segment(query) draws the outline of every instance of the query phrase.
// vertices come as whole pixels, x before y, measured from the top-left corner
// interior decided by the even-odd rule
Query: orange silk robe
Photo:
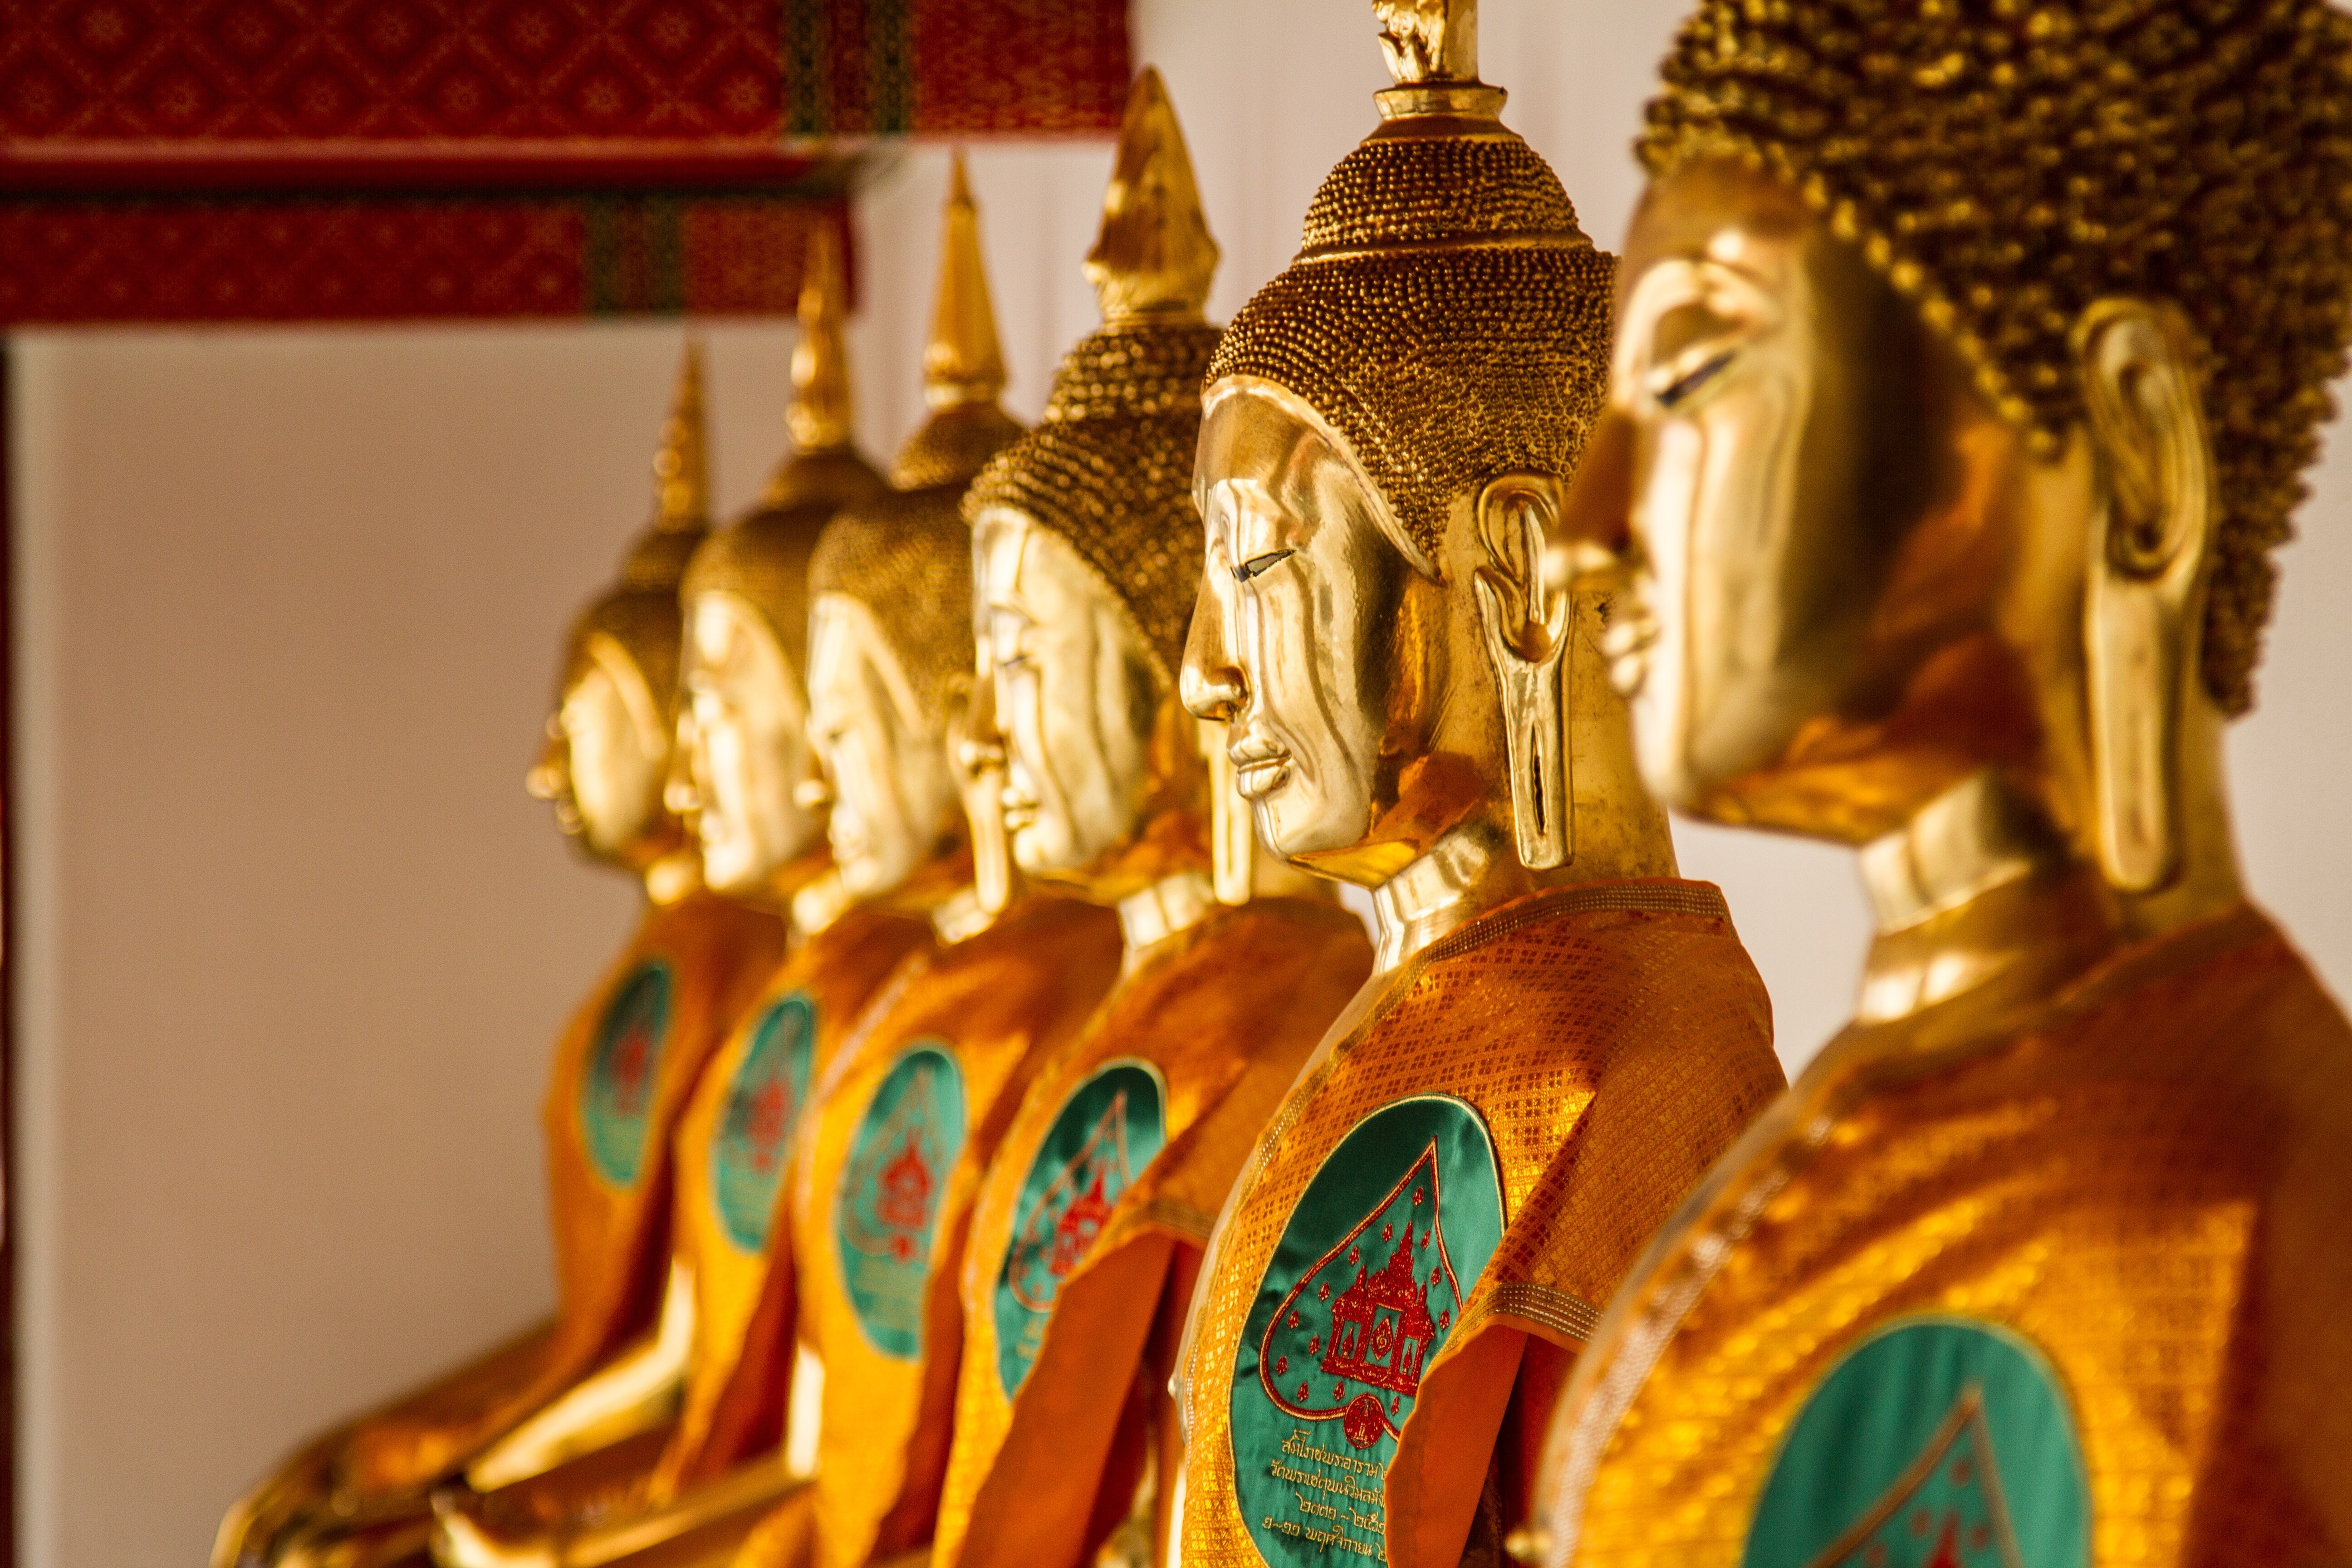
[[[559,1039],[544,1116],[559,1289],[559,1311],[551,1323],[310,1446],[289,1468],[313,1471],[320,1493],[332,1491],[351,1505],[319,1519],[331,1531],[420,1508],[426,1491],[647,1325],[659,1300],[668,1219],[671,1130],[706,1062],[782,954],[783,926],[774,918],[698,889],[670,904],[649,906],[631,941]],[[247,1552],[268,1552],[268,1542],[302,1525],[294,1489],[265,1485],[274,1495],[239,1524]]]
[[[497,1533],[533,1532],[579,1522],[591,1511],[603,1525],[627,1512],[667,1505],[681,1491],[778,1444],[790,1390],[794,1279],[784,1201],[794,1136],[815,1086],[866,1004],[896,966],[931,942],[923,921],[854,908],[797,946],[748,1008],[693,1091],[674,1139],[675,1193],[670,1256],[690,1278],[695,1306],[694,1331],[680,1414],[676,1423],[624,1441],[628,1452],[598,1453],[465,1504]]]
[[[1069,1043],[1118,977],[1121,938],[1112,911],[1065,900],[1037,898],[1018,904],[987,931],[902,966],[872,1005],[819,1088],[799,1145],[791,1214],[800,1286],[799,1338],[824,1365],[816,1479],[760,1524],[737,1562],[761,1568],[852,1568],[921,1546],[929,1539],[949,1447],[962,1330],[954,1290],[980,1181],[1037,1070]]]
[[[1516,900],[1454,931],[1371,984],[1309,1062],[1270,1126],[1222,1216],[1192,1307],[1181,1393],[1188,1423],[1181,1549],[1185,1568],[1253,1568],[1369,1559],[1453,1568],[1483,1512],[1488,1551],[1499,1505],[1480,1500],[1520,1486],[1515,1436],[1547,1418],[1561,1361],[1580,1344],[1643,1242],[1783,1083],[1770,1044],[1769,1001],[1715,889],[1697,882],[1654,880],[1575,885]]]
[[[2098,1564],[2315,1563],[2352,1561],[2352,1028],[2288,944],[2260,914],[2244,909],[2123,952],[2058,994],[1973,1031],[1945,1026],[1955,1003],[1888,1025],[1849,1028],[1722,1165],[1613,1303],[1549,1448],[1551,1561],[1591,1564],[1964,1563]]]
[[[1145,951],[1076,1043],[1035,1082],[982,1187],[962,1271],[964,1344],[954,1441],[934,1542],[935,1568],[1070,1568],[1086,1562],[1129,1507],[1148,1436],[1143,1416],[1165,1386],[1175,1334],[1210,1227],[1263,1126],[1325,1030],[1369,974],[1372,953],[1360,920],[1334,905],[1276,898],[1223,910]]]

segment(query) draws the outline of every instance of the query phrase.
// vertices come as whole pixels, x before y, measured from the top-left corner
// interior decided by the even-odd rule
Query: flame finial
[[[970,191],[964,154],[960,147],[954,154],[949,195],[944,213],[942,253],[931,326],[922,359],[926,400],[933,408],[943,408],[968,403],[993,403],[1006,382],[980,242],[978,211]]]
[[[701,344],[690,338],[685,348],[670,412],[663,426],[660,445],[654,462],[656,530],[666,532],[698,531],[708,526],[709,495]]]
[[[808,239],[797,310],[799,334],[792,357],[793,396],[785,411],[786,428],[796,449],[806,454],[846,449],[851,441],[851,408],[847,363],[844,340],[846,290],[839,237],[830,225],[814,227]]]
[[[1145,315],[1197,319],[1206,300],[1221,253],[1209,231],[1182,132],[1158,70],[1147,66],[1131,85],[1098,237],[1086,261],[1086,274],[1097,291],[1107,323]]]
[[[1394,85],[1376,95],[1383,118],[1395,119],[1433,114],[1481,119],[1497,116],[1507,95],[1478,79],[1477,0],[1371,0],[1381,49]]]

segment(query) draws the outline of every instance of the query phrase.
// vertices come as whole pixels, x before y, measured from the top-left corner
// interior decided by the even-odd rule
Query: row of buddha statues
[[[1296,258],[1221,330],[1202,314],[1218,259],[1172,106],[1154,72],[1134,83],[1087,275],[1104,321],[1067,352],[1034,426],[1008,416],[974,205],[957,163],[921,377],[929,414],[885,474],[852,439],[839,250],[821,234],[807,255],[786,459],[749,516],[710,526],[692,360],[659,451],[655,521],[572,634],[535,788],[587,854],[643,880],[643,921],[559,1043],[544,1112],[560,1304],[548,1324],[310,1442],[232,1509],[215,1568],[678,1568],[1449,1565],[2035,1568],[2352,1561],[2352,1028],[2238,879],[2222,783],[2225,721],[2245,710],[2273,570],[2342,357],[2352,284],[2352,20],[2317,0],[1698,0],[1639,135],[1648,189],[1612,258],[1479,77],[1471,0],[1376,0],[1380,121],[1317,193]],[[1787,1086],[1766,994],[1717,889],[1679,877],[1665,811],[1854,846],[1877,921],[1855,1020]]]

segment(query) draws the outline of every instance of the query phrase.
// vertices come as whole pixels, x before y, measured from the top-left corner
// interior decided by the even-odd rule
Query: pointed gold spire
[[[1478,74],[1476,0],[1373,0],[1373,9],[1380,26],[1380,40],[1392,79],[1399,84],[1437,81],[1475,82]]]
[[[1478,80],[1477,0],[1371,0],[1381,49],[1394,86],[1374,95],[1384,120],[1434,114],[1489,119],[1498,114],[1507,94]]]
[[[944,213],[943,245],[932,323],[922,358],[926,400],[934,408],[995,401],[1006,381],[980,243],[977,207],[971,196],[963,151],[954,153],[950,192]]]
[[[685,348],[670,413],[663,426],[660,446],[654,462],[656,505],[655,528],[665,532],[698,530],[708,526],[708,476],[700,342],[690,338]]]
[[[1181,126],[1157,69],[1147,66],[1131,85],[1097,239],[1086,259],[1086,273],[1097,293],[1107,323],[1148,313],[1197,317],[1206,300],[1221,252],[1209,232]]]
[[[799,335],[792,357],[793,395],[785,413],[787,429],[796,449],[803,454],[845,449],[851,439],[851,410],[847,363],[843,333],[846,302],[845,279],[838,235],[829,224],[814,228],[807,242],[798,308]]]

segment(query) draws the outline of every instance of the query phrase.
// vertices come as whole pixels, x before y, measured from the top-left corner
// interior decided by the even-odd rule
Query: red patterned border
[[[372,160],[569,162],[670,157],[753,159],[777,154],[789,139],[834,136],[1103,133],[1115,130],[1130,69],[1125,0],[0,0],[0,164],[22,169],[202,161],[257,167]]]
[[[867,137],[1104,134],[1116,129],[1129,74],[1126,0],[0,0],[0,323],[483,318],[643,310],[770,312],[792,308],[808,226],[842,223],[846,155]]]
[[[808,232],[819,223],[847,228],[839,198],[742,196],[687,199],[602,196],[556,199],[57,201],[0,205],[0,321],[14,323],[251,321],[526,318],[628,312],[784,313],[793,309]]]

